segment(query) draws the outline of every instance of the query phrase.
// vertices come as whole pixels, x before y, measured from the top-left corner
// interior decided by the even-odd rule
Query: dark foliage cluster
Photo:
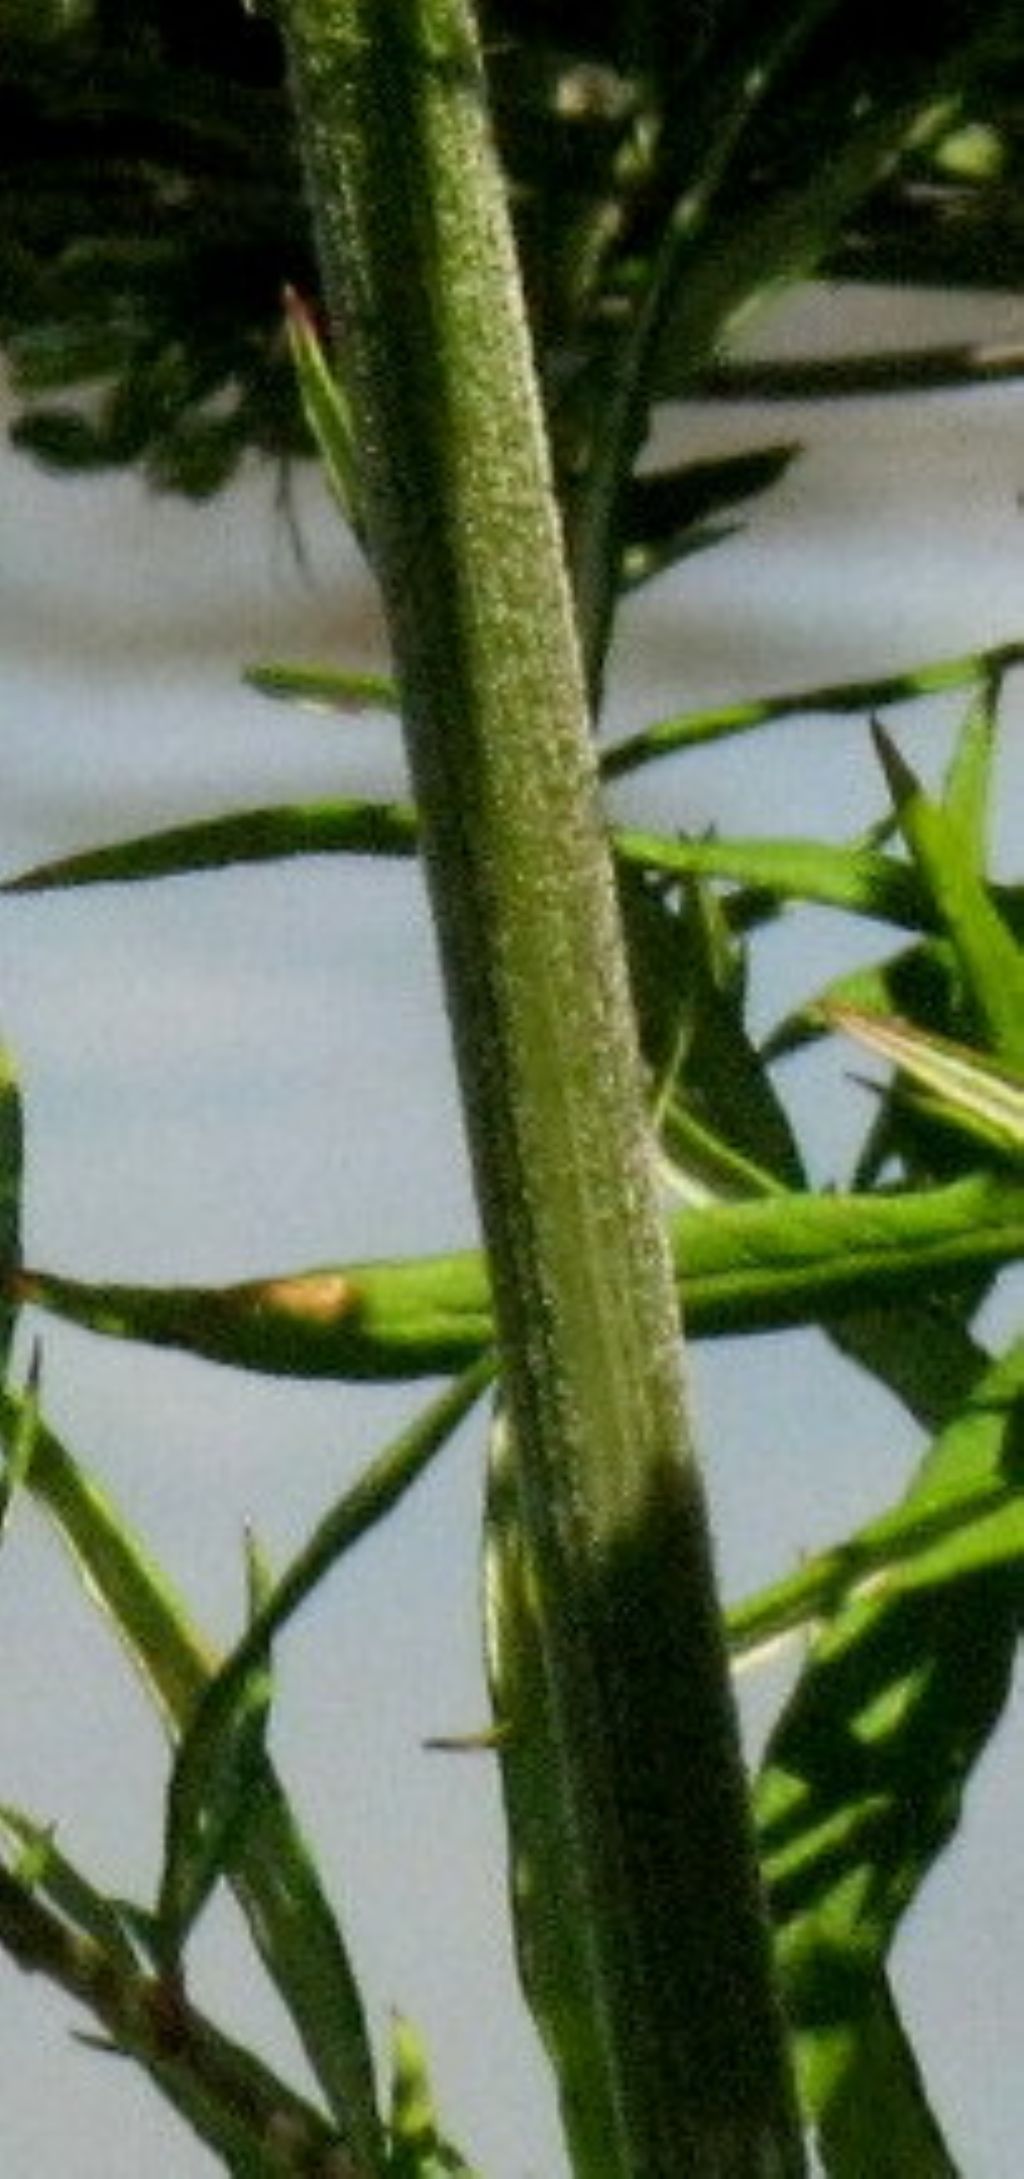
[[[68,25],[7,48],[0,78],[0,186],[5,202],[0,231],[0,325],[16,387],[29,401],[14,428],[18,441],[55,466],[77,469],[140,462],[154,483],[199,495],[222,484],[247,446],[278,457],[303,445],[278,307],[281,281],[312,282],[296,157],[282,97],[276,40],[266,25],[246,19],[228,0],[201,12],[103,2]]]
[[[745,0],[619,0],[601,9],[572,0],[486,0],[484,25],[497,119],[513,188],[532,308],[564,473],[589,458],[588,384],[614,370],[616,343],[646,307],[662,328],[652,391],[685,395],[727,348],[731,315],[753,281],[741,237],[781,279],[823,263],[804,213],[822,174],[865,142],[869,155],[836,244],[832,222],[822,269],[863,278],[1016,284],[1024,268],[1024,35],[1016,7],[946,0],[923,20],[875,1],[777,0],[768,9]],[[152,483],[202,497],[220,487],[247,450],[279,460],[308,449],[280,321],[283,284],[313,297],[316,281],[277,30],[269,16],[245,12],[239,0],[184,7],[171,0],[25,0],[6,12],[0,71],[0,336],[21,406],[14,437],[51,465],[75,470],[138,463]],[[890,160],[883,143],[940,101],[949,122]],[[704,264],[701,239],[713,199],[715,251],[734,229],[737,263]],[[678,298],[690,290],[700,299],[689,320]]]

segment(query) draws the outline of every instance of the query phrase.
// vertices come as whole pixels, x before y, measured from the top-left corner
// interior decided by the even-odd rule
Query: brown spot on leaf
[[[326,1271],[261,1282],[250,1290],[255,1309],[279,1315],[291,1316],[302,1322],[329,1325],[339,1322],[354,1309],[358,1298],[356,1285],[340,1273]]]

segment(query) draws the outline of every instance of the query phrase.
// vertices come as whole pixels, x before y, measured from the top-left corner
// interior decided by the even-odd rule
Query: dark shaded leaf
[[[760,1836],[778,1934],[778,1952],[808,2105],[825,2131],[836,2118],[875,2022],[885,1961],[900,1919],[959,1822],[967,1780],[1002,1712],[1009,1684],[1024,1593],[1019,1552],[1006,1534],[1009,1504],[1015,1529],[1020,1528],[1024,1401],[1024,1345],[989,1369],[965,1407],[938,1436],[903,1507],[903,1517],[929,1519],[972,1486],[1002,1482],[1008,1503],[936,1535],[931,1547],[849,1599],[824,1621],[796,1689],[772,1736],[756,1793]],[[836,2172],[857,2172],[857,2164],[836,2162]]]

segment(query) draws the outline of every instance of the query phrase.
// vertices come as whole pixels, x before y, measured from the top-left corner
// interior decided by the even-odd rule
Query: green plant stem
[[[231,1868],[231,1883],[265,1969],[275,1983],[342,2134],[352,2166],[362,2175],[379,2171],[384,2158],[372,2060],[358,1991],[338,1923],[328,1908],[319,1879],[272,1763],[264,1756],[254,1778],[250,1816]],[[194,1630],[173,1590],[127,1527],[119,1511],[67,1451],[42,1418],[36,1419],[25,1487],[41,1506],[72,1556],[84,1587],[100,1604],[175,1740],[186,1730],[216,1672],[219,1659]],[[25,1427],[26,1399],[0,1389],[0,1425],[8,1442]],[[19,1957],[6,1914],[0,1911],[0,1941]]]
[[[671,1272],[657,1205],[608,854],[599,817],[574,614],[500,173],[492,148],[475,26],[460,0],[288,0],[282,13],[323,269],[355,424],[366,526],[390,621],[495,1300],[523,1521],[536,1576],[556,1766],[579,1867],[603,2100],[613,2115],[601,2179],[776,2179],[803,2169],[755,1868],[700,1487],[681,1396]]]
[[[228,2169],[259,2179],[285,2179],[286,2174],[305,2175],[305,2179],[356,2179],[355,2168],[339,2140],[315,2109],[291,2092],[249,2052],[229,2039],[191,2005],[180,1985],[121,1965],[94,1938],[70,1928],[10,1871],[0,1865],[0,1935],[5,1949],[26,1972],[42,1973],[88,2009],[110,2040],[110,2048],[137,2060]]]

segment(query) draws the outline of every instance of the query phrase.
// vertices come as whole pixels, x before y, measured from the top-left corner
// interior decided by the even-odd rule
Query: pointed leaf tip
[[[878,719],[871,719],[870,726],[874,745],[897,810],[901,810],[905,803],[921,790],[919,780],[902,755],[895,742]]]

